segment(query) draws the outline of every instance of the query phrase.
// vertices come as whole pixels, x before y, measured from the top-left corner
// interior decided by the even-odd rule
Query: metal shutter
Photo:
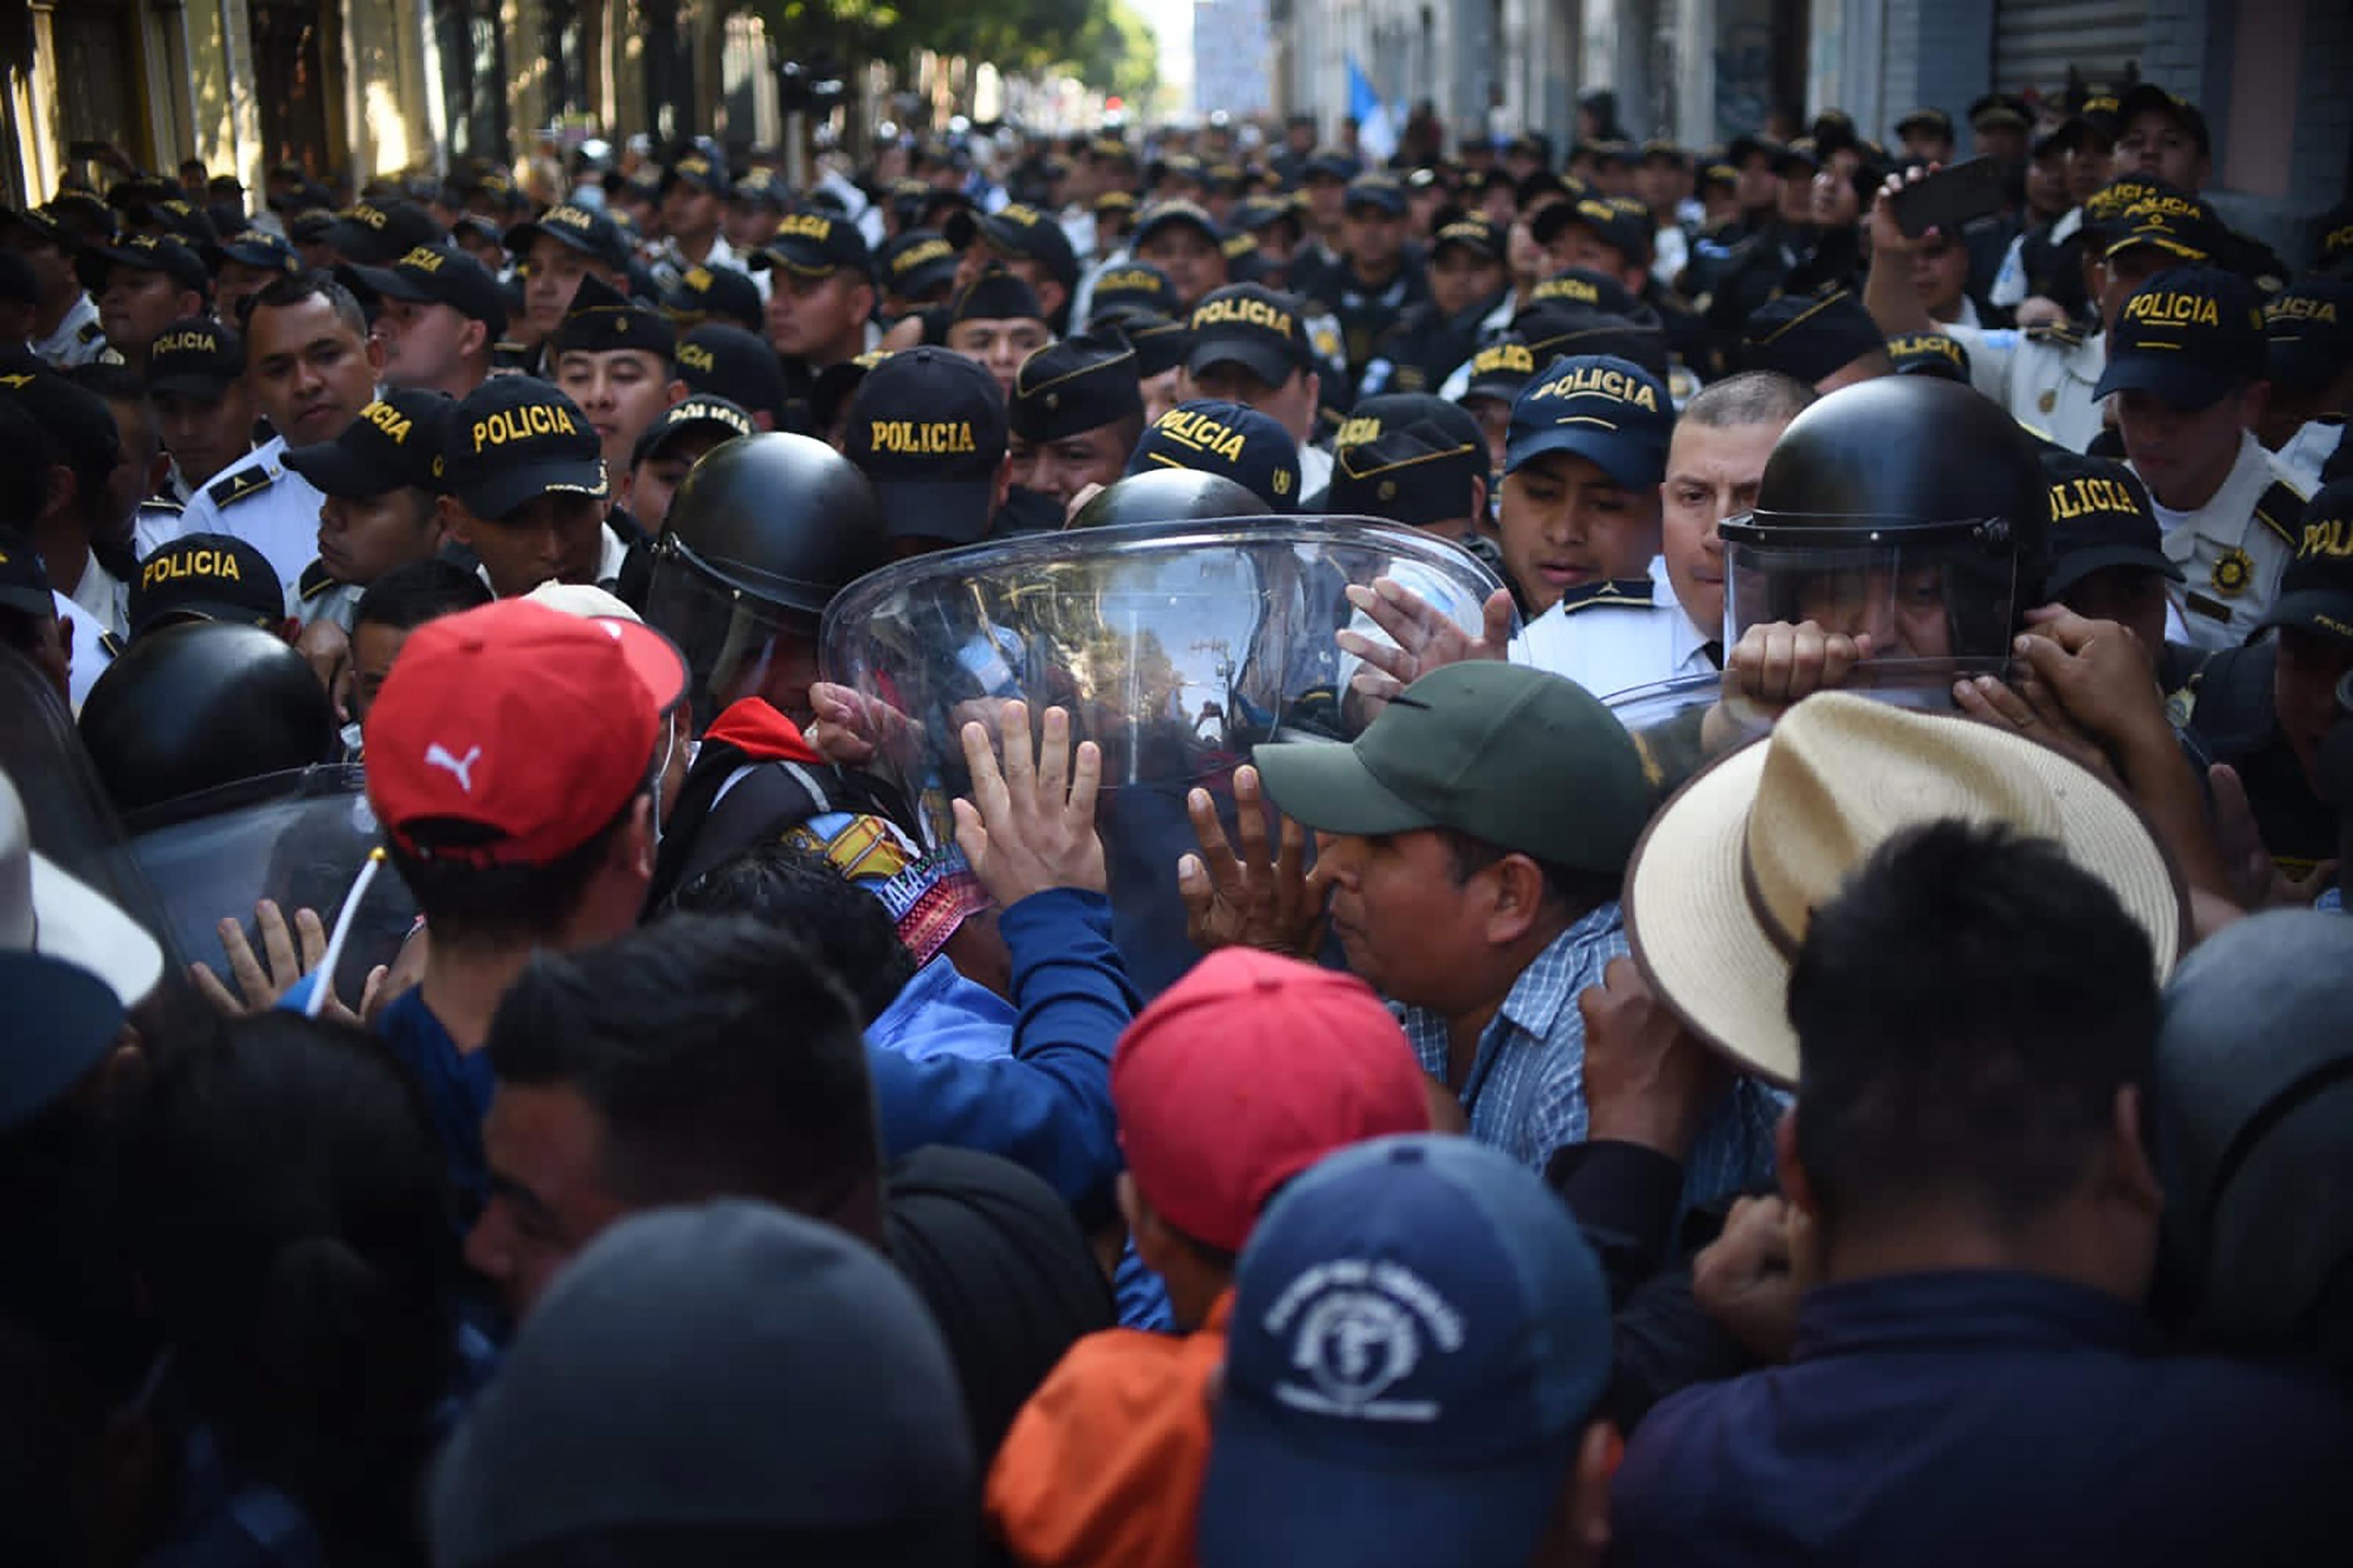
[[[2017,93],[2031,86],[2054,98],[2063,87],[2071,64],[2087,79],[2116,81],[2128,64],[2142,60],[2147,49],[2147,0],[1996,0],[1994,88]]]

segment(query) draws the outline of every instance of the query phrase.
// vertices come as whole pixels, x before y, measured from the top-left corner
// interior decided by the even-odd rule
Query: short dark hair
[[[1706,386],[1692,397],[1680,418],[1686,423],[1713,428],[1731,428],[1769,423],[1786,424],[1820,397],[1810,386],[1781,372],[1759,369],[1739,372]]]
[[[326,300],[340,322],[364,343],[370,334],[366,313],[353,293],[328,273],[312,268],[277,276],[243,303],[243,322],[249,324],[252,315],[262,307],[285,308],[299,306],[314,298]]]
[[[592,878],[611,853],[613,844],[651,790],[655,758],[649,758],[646,779],[613,817],[579,846],[543,864],[478,863],[461,855],[426,855],[414,853],[388,835],[385,842],[386,855],[438,940],[468,939],[503,946],[543,941],[560,931],[579,906]],[[431,821],[404,824],[404,831],[418,842],[460,845],[481,841],[478,824]]]
[[[43,424],[14,399],[0,399],[0,526],[15,528],[29,535],[47,503],[49,470],[59,463],[58,445]]]
[[[1576,918],[1618,897],[1623,882],[1622,874],[1566,868],[1536,860],[1548,895],[1567,907]],[[1514,852],[1458,830],[1442,827],[1435,829],[1450,853],[1453,883],[1458,886]]]
[[[368,622],[406,631],[438,618],[491,603],[493,595],[477,573],[437,556],[404,565],[380,576],[364,590],[353,610],[353,627]]]
[[[1789,980],[1787,1010],[1800,1046],[1797,1149],[1826,1225],[1858,1216],[1895,1218],[1921,1202],[1971,1202],[1997,1225],[2018,1226],[2067,1194],[2112,1127],[2117,1089],[2151,1084],[2159,1002],[2150,940],[2105,885],[2049,841],[2021,837],[2007,827],[1944,820],[1905,832],[1881,847],[1832,900],[1813,913]]]
[[[65,368],[61,373],[67,380],[111,403],[143,404],[149,399],[144,376],[125,364],[91,362]]]
[[[598,948],[567,955],[538,954],[501,1001],[487,1043],[491,1064],[501,1084],[568,1086],[596,1109],[607,1135],[607,1182],[617,1196],[646,1205],[726,1195],[758,1197],[821,1218],[880,1178],[880,1147],[863,1035],[852,1000],[819,960],[788,933],[752,917],[674,915]]]
[[[751,916],[792,935],[826,964],[849,990],[868,1026],[888,1008],[919,968],[887,910],[874,895],[855,885],[821,855],[794,844],[773,841],[749,846],[714,865],[677,890],[670,904],[680,913],[715,916]]]

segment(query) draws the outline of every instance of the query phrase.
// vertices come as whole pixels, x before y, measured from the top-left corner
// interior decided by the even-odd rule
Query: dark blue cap
[[[2160,271],[2126,300],[2108,333],[2106,366],[2093,395],[2099,398],[2125,389],[2147,392],[2176,409],[2195,410],[2210,408],[2228,393],[2268,376],[2268,355],[2262,298],[2252,283],[2223,269],[2195,264]]]
[[[1238,1266],[1223,1386],[1199,1514],[1199,1560],[1205,1568],[1341,1562],[1359,1568],[1431,1563],[1525,1563],[1533,1558],[1612,1367],[1612,1324],[1607,1281],[1571,1215],[1538,1177],[1500,1151],[1465,1139],[1420,1134],[1379,1139],[1334,1154],[1295,1180],[1261,1214]]]
[[[1588,459],[1627,490],[1646,491],[1662,482],[1675,410],[1664,381],[1630,361],[1612,355],[1575,355],[1559,360],[1521,391],[1513,407],[1507,440],[1505,471],[1513,472],[1533,458],[1563,450]]]
[[[2051,509],[2049,565],[2042,596],[2046,602],[2055,600],[2085,577],[2108,567],[2127,566],[2146,568],[2179,583],[2184,576],[2161,549],[2162,533],[2142,482],[2120,462],[2052,448],[2041,453]]]
[[[1196,400],[1180,404],[1163,415],[1145,432],[1124,471],[1130,476],[1164,468],[1189,469],[1234,480],[1260,497],[1276,514],[1294,513],[1300,502],[1301,474],[1296,442],[1276,419],[1241,404],[1215,400]]]

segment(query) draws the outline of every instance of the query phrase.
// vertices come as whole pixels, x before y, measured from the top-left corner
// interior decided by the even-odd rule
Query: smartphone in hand
[[[1890,199],[1893,215],[1905,235],[1915,237],[1934,228],[1954,233],[1968,222],[2000,212],[2008,200],[2007,182],[2000,167],[1990,158],[1976,158],[1936,171],[1896,192]]]

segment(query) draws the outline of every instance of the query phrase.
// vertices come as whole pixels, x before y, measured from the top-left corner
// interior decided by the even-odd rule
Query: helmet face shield
[[[675,641],[687,662],[695,729],[698,734],[729,705],[745,697],[760,696],[798,726],[813,717],[808,689],[818,677],[817,653],[818,618],[764,601],[708,576],[679,549],[659,551],[649,586],[645,620]]]
[[[1840,519],[1818,524],[1752,514],[1726,521],[1719,529],[1725,546],[1727,646],[1756,626],[1811,621],[1829,633],[1870,638],[1873,661],[1903,661],[1948,673],[1963,665],[1979,667],[2006,659],[2018,609],[2015,556],[2000,542],[2007,536],[1999,522],[1874,526],[1867,520]]]

